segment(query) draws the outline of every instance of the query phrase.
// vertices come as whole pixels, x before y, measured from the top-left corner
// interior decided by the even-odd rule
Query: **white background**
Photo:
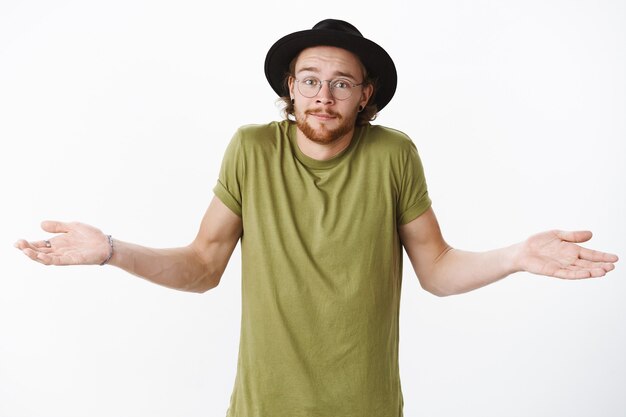
[[[455,247],[479,251],[511,244],[545,228],[590,229],[596,234],[587,246],[626,256],[626,24],[625,2],[594,0],[383,2],[239,2],[115,0],[104,2],[0,0],[0,164],[2,187],[0,238],[0,417],[224,416],[235,377],[240,321],[240,264],[238,247],[218,288],[199,296],[159,287],[110,267],[45,267],[29,260],[11,246],[17,238],[42,239],[41,219],[76,220],[93,224],[120,239],[157,247],[185,245],[193,238],[212,194],[223,152],[237,126],[280,119],[274,94],[263,76],[264,53],[277,38],[328,17],[347,19],[389,52],[399,69],[398,93],[376,121],[409,133],[420,150],[435,209],[447,241]],[[626,416],[626,358],[626,278],[623,264],[603,279],[571,282],[520,273],[474,293],[441,299],[422,291],[406,258],[402,299],[400,362],[406,417]]]

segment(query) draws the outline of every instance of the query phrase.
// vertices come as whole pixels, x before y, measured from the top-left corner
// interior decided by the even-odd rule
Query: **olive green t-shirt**
[[[227,417],[401,417],[403,404],[398,362],[400,298],[403,254],[397,227],[416,218],[431,206],[420,159],[414,143],[402,132],[380,126],[368,125],[357,128],[350,144],[343,152],[329,160],[315,160],[303,154],[297,145],[295,125],[287,120],[263,125],[248,125],[238,130],[227,148],[214,192],[220,200],[242,219],[242,318],[237,372]]]

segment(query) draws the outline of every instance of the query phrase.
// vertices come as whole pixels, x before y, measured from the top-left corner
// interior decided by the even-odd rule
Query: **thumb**
[[[572,242],[577,242],[575,243],[584,242],[590,240],[592,236],[592,231],[556,231],[557,236],[561,239],[565,241]]]
[[[63,222],[50,220],[46,220],[41,223],[41,228],[45,231],[51,233],[65,233],[69,231],[69,226],[67,223]]]

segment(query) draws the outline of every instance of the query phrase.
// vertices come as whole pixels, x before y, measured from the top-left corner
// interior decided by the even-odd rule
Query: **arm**
[[[513,273],[521,271],[567,279],[576,279],[602,276],[613,269],[618,258],[614,255],[582,248],[571,242],[583,242],[591,239],[591,232],[580,231],[576,232],[549,231],[532,236],[525,241],[503,248],[485,252],[470,252],[454,249],[444,241],[434,212],[431,207],[419,217],[408,223],[399,227],[400,238],[422,287],[435,295],[442,296],[464,293],[484,286],[497,281]]]
[[[157,284],[184,291],[203,292],[217,286],[243,230],[241,218],[233,213],[215,196],[205,214],[196,237],[188,246],[168,249],[153,249],[114,239],[114,253],[108,263]],[[99,264],[108,257],[110,248],[107,237],[100,230],[84,224],[47,221],[42,223],[42,228],[48,232],[60,234],[49,240],[51,248],[46,247],[46,241],[28,242],[22,239],[16,243],[16,247],[21,250],[30,258],[46,265],[80,265]]]

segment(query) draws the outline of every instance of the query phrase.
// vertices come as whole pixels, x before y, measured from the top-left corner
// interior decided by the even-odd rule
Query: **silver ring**
[[[44,241],[46,248],[51,248],[51,242],[48,240],[44,240]]]

